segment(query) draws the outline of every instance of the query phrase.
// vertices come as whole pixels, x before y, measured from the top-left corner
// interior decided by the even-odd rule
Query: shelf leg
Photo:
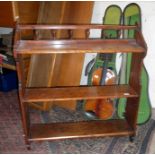
[[[138,115],[139,103],[141,88],[141,82],[140,78],[141,74],[141,70],[143,62],[144,54],[142,53],[134,53],[132,54],[131,69],[130,74],[129,85],[135,90],[138,95],[138,97],[129,98],[127,99],[126,110],[126,119],[131,128],[136,131],[137,125],[137,119]]]
[[[21,55],[17,55],[16,62],[18,76],[19,86],[18,90],[19,92],[19,105],[21,113],[21,117],[23,129],[24,135],[25,143],[28,149],[30,149],[30,144],[28,140],[29,136],[30,124],[29,113],[28,108],[28,104],[22,101],[24,92],[25,92],[25,87],[26,79],[24,70],[25,68],[23,61],[23,59]]]
[[[31,150],[30,143],[28,139],[25,135],[23,135],[25,142],[26,148],[29,150]]]
[[[28,144],[26,144],[27,150],[31,150],[30,143]]]
[[[29,135],[30,123],[29,115],[28,111],[28,107],[26,103],[22,102],[21,101],[20,99],[20,103],[21,113],[22,123],[24,135],[25,143],[27,147],[27,149],[30,149],[30,142],[28,140]]]
[[[129,136],[129,141],[133,143],[135,139],[135,136],[133,135],[131,136]]]

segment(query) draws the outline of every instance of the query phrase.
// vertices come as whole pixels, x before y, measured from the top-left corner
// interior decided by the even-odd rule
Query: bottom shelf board
[[[115,136],[132,135],[134,134],[134,130],[131,129],[131,128],[126,121],[127,120],[110,120],[106,121],[98,120],[96,120],[94,121],[73,122],[56,123],[48,124],[32,124],[30,131],[30,136],[29,141],[33,141],[52,140],[60,139],[73,138],[95,137],[106,136]]]

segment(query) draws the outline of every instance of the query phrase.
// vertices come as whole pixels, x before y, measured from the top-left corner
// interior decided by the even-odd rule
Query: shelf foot
[[[30,143],[30,141],[29,140],[25,138],[25,142],[27,150],[31,150]]]
[[[26,146],[27,150],[31,150],[30,144],[27,144]]]
[[[129,136],[129,141],[133,143],[135,139],[135,136]]]

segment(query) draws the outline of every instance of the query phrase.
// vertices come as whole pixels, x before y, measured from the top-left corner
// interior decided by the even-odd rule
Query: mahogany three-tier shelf
[[[25,141],[28,148],[30,148],[30,142],[35,141],[40,141],[73,138],[95,137],[106,136],[125,136],[134,137],[136,133],[136,126],[139,103],[140,89],[141,91],[140,81],[141,67],[146,54],[147,48],[140,29],[136,26],[126,26],[104,25],[99,25],[93,24],[95,25],[18,25],[15,32],[14,53],[17,68],[19,84],[19,98]],[[132,53],[131,71],[130,74],[129,84],[98,86],[78,86],[42,88],[30,88],[26,87],[26,79],[23,60],[24,55],[41,54],[62,54],[72,53],[76,54],[83,53],[119,53],[117,52],[128,53]],[[38,124],[30,123],[28,108],[28,104],[31,102],[45,102],[71,100],[105,99],[106,98],[127,98],[125,115],[125,119],[110,119],[105,121],[103,120],[96,120],[77,122],[70,122]],[[104,39],[90,38],[89,36],[90,30],[118,30],[120,32],[131,29],[135,31],[135,39]],[[51,32],[53,38],[46,40],[38,40],[36,36],[32,39],[26,40],[21,37],[22,31],[29,30],[36,34],[36,32],[42,30],[47,30]],[[75,30],[82,30],[85,35],[85,39],[75,39],[73,36]],[[57,32],[61,30],[66,30],[69,35],[68,39],[57,38]],[[79,62],[75,62],[75,64]]]

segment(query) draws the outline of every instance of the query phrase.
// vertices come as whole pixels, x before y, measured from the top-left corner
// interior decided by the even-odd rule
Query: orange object
[[[93,111],[96,115],[98,117],[101,119],[105,120],[111,118],[113,114],[114,110],[113,101],[110,99],[99,99],[97,100],[87,100],[85,106],[85,110],[88,111]],[[105,85],[111,85],[115,84],[116,79],[115,74],[112,70],[108,69],[107,70],[106,72]],[[101,80],[102,68],[99,68],[95,70],[92,75],[92,85],[99,85]]]

